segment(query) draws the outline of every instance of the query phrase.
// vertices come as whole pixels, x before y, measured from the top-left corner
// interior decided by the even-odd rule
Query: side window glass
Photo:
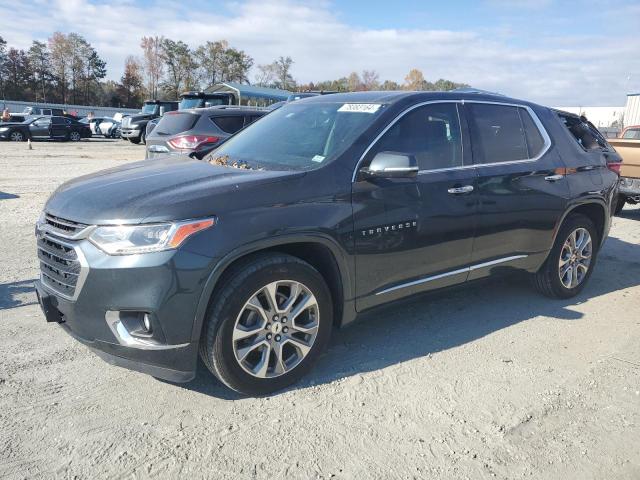
[[[469,103],[469,110],[471,114],[471,129],[476,163],[496,163],[529,159],[529,157],[524,130],[517,107],[491,104]]]
[[[622,138],[627,139],[640,139],[640,129],[627,129],[624,134]]]
[[[240,130],[243,126],[244,118],[243,116],[238,115],[236,116],[220,116],[212,117],[212,121],[222,130],[227,133],[231,134],[236,132]]]
[[[541,133],[528,111],[523,108],[519,108],[520,117],[523,125],[528,148],[529,158],[534,158],[539,155],[544,147],[544,140]]]
[[[565,126],[573,136],[577,143],[585,150],[609,150],[609,146],[605,139],[601,135],[588,121],[583,121],[583,117],[576,117],[567,115],[559,114],[560,117]]]
[[[55,125],[60,125],[64,124],[64,119],[63,119],[60,117],[52,117],[52,123]]]
[[[386,151],[396,152],[415,156],[420,170],[433,170],[463,166],[463,153],[460,122],[456,103],[436,103],[417,108],[405,115],[388,130],[378,141],[371,150],[368,156],[370,160],[378,153]]]

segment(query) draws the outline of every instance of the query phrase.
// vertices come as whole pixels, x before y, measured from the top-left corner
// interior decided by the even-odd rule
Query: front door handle
[[[554,175],[546,176],[545,179],[547,181],[554,182],[560,180],[564,178],[564,175],[556,174]]]
[[[449,194],[454,194],[456,195],[469,193],[473,191],[474,187],[471,185],[465,185],[467,186],[456,187],[450,188],[447,190]]]

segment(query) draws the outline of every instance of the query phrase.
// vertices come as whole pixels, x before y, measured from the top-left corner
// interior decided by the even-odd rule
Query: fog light
[[[151,331],[151,322],[149,314],[145,314],[143,319],[144,327],[147,333],[150,333]]]

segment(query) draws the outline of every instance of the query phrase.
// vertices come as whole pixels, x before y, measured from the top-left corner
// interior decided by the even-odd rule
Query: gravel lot
[[[616,219],[589,286],[576,300],[552,301],[535,294],[524,277],[494,280],[424,297],[370,313],[357,325],[335,333],[329,351],[305,382],[270,398],[240,398],[221,386],[202,366],[194,382],[177,386],[106,364],[56,326],[45,324],[31,285],[38,272],[32,227],[47,197],[63,180],[144,157],[143,148],[120,141],[89,140],[78,144],[34,143],[32,152],[26,144],[0,143],[0,458],[0,478],[230,478],[316,478],[359,479],[371,478],[640,479],[640,208],[628,208]]]

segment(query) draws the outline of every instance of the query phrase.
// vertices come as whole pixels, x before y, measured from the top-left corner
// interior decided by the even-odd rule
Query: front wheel
[[[575,296],[583,289],[592,273],[598,251],[599,239],[595,226],[589,218],[581,214],[572,214],[565,220],[558,233],[553,246],[546,261],[534,277],[535,286],[544,295],[555,298],[569,298]]]
[[[139,144],[140,142],[140,137],[131,137],[127,139],[134,144]]]
[[[25,136],[22,132],[18,131],[12,131],[9,136],[9,140],[17,142],[21,142],[26,140]]]
[[[309,264],[295,257],[282,254],[269,254],[253,257],[234,270],[224,281],[224,286],[214,297],[200,343],[200,354],[207,367],[227,386],[241,393],[251,395],[264,395],[286,387],[297,381],[308,372],[329,341],[333,320],[333,308],[330,292],[320,273]]]

